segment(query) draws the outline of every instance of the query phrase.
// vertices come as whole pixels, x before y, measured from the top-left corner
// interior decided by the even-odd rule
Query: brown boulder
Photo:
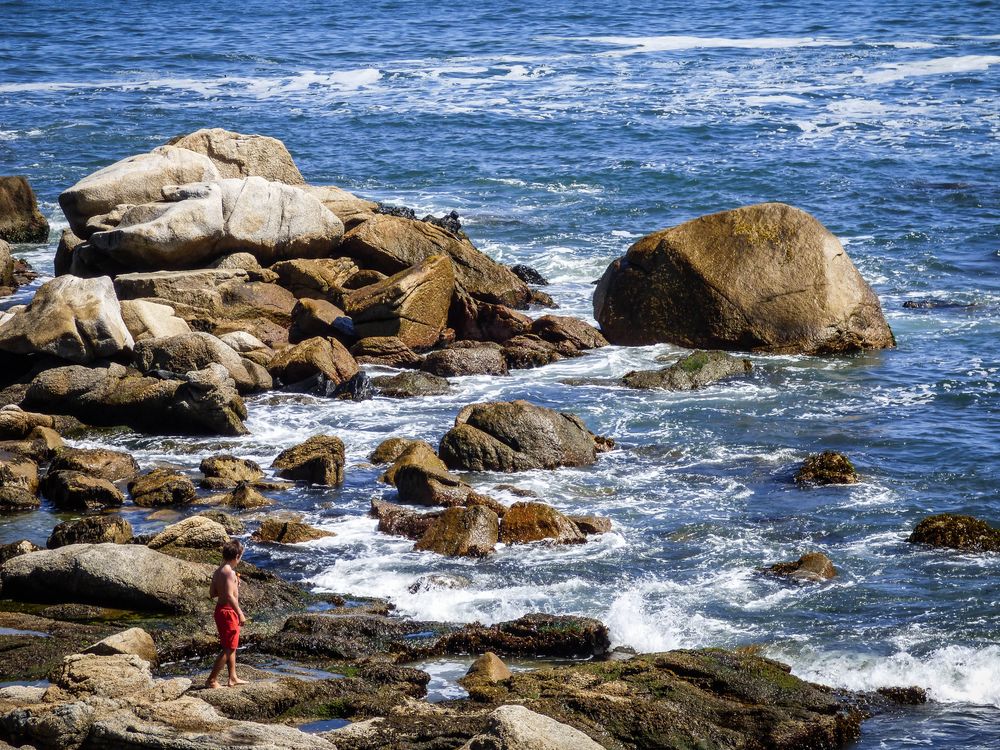
[[[632,371],[623,376],[622,383],[627,387],[641,389],[659,389],[675,391],[694,390],[728,378],[745,375],[752,370],[752,363],[748,359],[738,358],[721,351],[698,351],[685,356],[670,366],[657,370]]]
[[[469,242],[434,224],[385,214],[378,214],[345,234],[340,250],[358,261],[359,265],[388,274],[395,274],[434,255],[447,254],[453,262],[456,282],[476,299],[517,308],[525,308],[531,299],[531,289],[506,267],[483,254]]]
[[[561,350],[582,351],[608,346],[608,341],[597,329],[583,321],[575,318],[565,316],[545,315],[533,321],[530,331],[542,339],[558,346]]]
[[[424,359],[415,352],[396,336],[374,337],[363,338],[351,347],[350,351],[358,363],[382,365],[398,368],[405,368],[418,367]]]
[[[49,473],[64,471],[80,472],[84,474],[111,482],[130,481],[140,474],[140,467],[130,453],[108,449],[87,449],[66,447],[58,450],[49,467]]]
[[[264,473],[260,466],[252,460],[240,458],[230,455],[224,454],[205,458],[200,462],[199,469],[207,480],[212,480],[208,484],[203,480],[202,485],[215,489],[226,487],[234,487],[242,482],[254,482],[264,477]]]
[[[135,366],[142,372],[147,374],[155,370],[182,374],[203,369],[212,364],[220,364],[233,379],[238,391],[244,394],[269,390],[273,385],[271,376],[258,364],[241,356],[235,350],[213,335],[205,332],[193,332],[162,338],[152,338],[136,344],[133,359]]]
[[[4,240],[0,239],[0,296],[6,296],[12,293],[15,287],[14,276],[14,264],[10,246]]]
[[[372,379],[372,384],[375,388],[378,395],[394,398],[409,398],[442,395],[449,392],[450,385],[447,379],[424,372],[405,372],[392,376],[378,376]]]
[[[97,544],[104,543],[127,544],[132,541],[133,535],[132,527],[127,520],[115,516],[90,516],[77,521],[69,521],[58,524],[53,530],[46,544],[49,550],[76,544]]]
[[[401,536],[414,540],[420,540],[433,523],[442,516],[443,511],[437,511],[422,513],[391,503],[384,502],[372,499],[370,514],[378,519],[378,531],[392,535]]]
[[[520,471],[543,468],[549,469],[561,466],[582,466],[594,463],[598,452],[606,450],[608,441],[591,433],[579,418],[573,415],[561,413],[520,400],[511,402],[497,402],[476,404],[465,407],[456,418],[456,425],[442,438],[439,455],[449,468],[479,471]]]
[[[907,539],[910,543],[921,544],[972,552],[1000,552],[1000,529],[991,526],[985,522],[972,516],[953,514],[942,514],[927,517],[921,520]]]
[[[338,437],[326,435],[317,435],[310,438],[303,443],[283,451],[277,456],[272,464],[272,468],[278,469],[278,476],[288,479],[305,481],[311,483],[333,486],[343,483],[344,451],[344,444]]]
[[[411,348],[428,348],[436,343],[447,322],[448,311],[455,285],[455,278],[452,263],[447,255],[430,255],[412,266],[378,283],[345,293],[342,299],[344,309],[353,320],[356,334],[359,338],[394,336]]]
[[[19,513],[39,509],[40,501],[36,495],[19,484],[4,484],[0,479],[0,514]]]
[[[570,515],[566,516],[583,534],[588,536],[606,533],[612,531],[612,523],[610,519],[604,517],[585,515]]]
[[[466,673],[464,680],[484,681],[491,683],[499,682],[511,678],[513,674],[500,658],[492,652],[487,652],[475,660]]]
[[[333,532],[318,529],[301,522],[292,520],[265,519],[257,531],[253,533],[252,537],[255,541],[285,544],[295,544],[335,536]]]
[[[531,318],[506,306],[478,301],[462,289],[457,289],[452,301],[449,313],[448,324],[455,330],[457,338],[465,340],[488,341],[502,343],[515,336],[530,332],[532,327]]]
[[[15,243],[42,243],[48,241],[49,227],[48,222],[38,209],[36,197],[26,177],[22,176],[0,176],[0,241]]]
[[[398,454],[392,459],[392,464],[380,479],[391,485],[395,485],[396,474],[402,467],[413,466],[419,467],[431,472],[447,473],[447,467],[439,458],[431,445],[421,440],[410,440],[400,449]],[[387,447],[384,452],[388,454],[391,449]]]
[[[708,215],[644,237],[630,247],[626,255],[610,264],[594,292],[594,313],[607,339],[617,345],[643,345],[664,342],[695,348],[816,354],[891,347],[896,343],[882,313],[877,296],[859,274],[836,237],[806,212],[781,203],[766,203]]]
[[[236,178],[258,176],[268,180],[298,186],[304,185],[305,181],[284,144],[276,138],[259,135],[246,135],[218,128],[199,129],[189,134],[173,138],[165,145],[183,148],[205,156],[212,161],[222,178]]]
[[[795,478],[796,484],[805,485],[852,484],[859,482],[859,476],[853,464],[848,457],[841,453],[830,451],[808,456],[796,473]]]
[[[423,371],[442,377],[477,375],[493,375],[500,376],[508,374],[507,362],[500,347],[494,344],[485,344],[476,346],[467,346],[453,345],[446,349],[430,352],[420,366]]]
[[[332,303],[322,299],[303,298],[299,300],[292,312],[292,324],[289,330],[289,342],[294,344],[313,337],[338,336],[353,338],[353,323],[344,311]]]
[[[0,486],[10,487],[15,486],[20,487],[32,494],[36,494],[39,487],[38,467],[35,461],[23,455],[0,452]]]
[[[449,556],[484,557],[494,550],[498,537],[499,522],[496,514],[490,510],[481,506],[474,506],[466,508],[456,507],[449,508],[435,521],[431,525],[413,548],[419,551],[430,551]]]
[[[334,385],[339,385],[348,381],[360,371],[357,363],[346,348],[337,339],[313,337],[277,353],[268,366],[269,373],[283,385],[292,385],[321,375]]]
[[[144,507],[157,507],[182,503],[188,503],[196,497],[197,493],[194,485],[189,478],[179,472],[170,469],[158,468],[136,478],[128,483],[128,489],[135,504]]]
[[[278,276],[278,284],[287,289],[297,298],[311,298],[337,300],[343,292],[345,282],[359,271],[358,266],[349,258],[313,258],[282,261],[270,267]]]
[[[764,572],[776,576],[789,578],[793,580],[805,582],[818,582],[836,577],[838,573],[831,560],[824,554],[816,552],[811,552],[803,555],[796,561],[778,563],[765,568]]]
[[[418,505],[446,507],[464,505],[469,496],[473,491],[470,485],[448,471],[413,463],[406,463],[398,467],[392,477],[399,494],[399,501]]]
[[[381,442],[369,456],[369,461],[375,464],[381,464],[390,463],[396,460],[406,449],[415,444],[423,441],[408,438],[396,437],[392,437]],[[433,449],[425,443],[432,453]]]
[[[518,502],[511,506],[504,515],[500,531],[500,539],[506,544],[518,544],[550,539],[554,544],[580,543],[585,541],[585,536],[573,521],[551,506],[543,503],[531,502]]]
[[[50,471],[45,475],[44,495],[60,509],[87,511],[122,505],[125,499],[123,493],[108,480],[88,475],[78,471]]]
[[[558,346],[533,334],[526,334],[513,337],[504,344],[502,350],[505,359],[510,369],[529,369],[544,366],[564,359],[568,356],[575,356],[576,352],[568,354],[561,351]]]
[[[255,509],[274,505],[274,501],[264,496],[248,482],[240,482],[229,492],[223,495],[206,499],[206,502],[217,502],[221,505],[238,510]]]

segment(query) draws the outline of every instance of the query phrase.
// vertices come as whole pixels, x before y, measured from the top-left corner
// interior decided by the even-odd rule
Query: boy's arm
[[[232,607],[238,614],[241,624],[245,622],[245,616],[239,604],[239,589],[237,575],[234,571],[230,570],[226,576],[225,591],[225,603]]]

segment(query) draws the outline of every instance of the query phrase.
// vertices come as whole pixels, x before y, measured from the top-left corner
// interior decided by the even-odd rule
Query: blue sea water
[[[292,492],[280,498],[338,536],[289,550],[252,549],[253,558],[325,589],[391,597],[406,615],[492,622],[536,610],[589,614],[609,623],[614,641],[644,650],[757,643],[807,679],[853,689],[912,683],[927,688],[934,703],[869,721],[858,748],[1000,748],[1000,558],[929,551],[904,542],[917,520],[933,512],[966,512],[999,524],[1000,408],[1000,6],[995,2],[882,2],[520,3],[507,0],[465,6],[400,3],[0,2],[0,174],[28,174],[54,227],[50,244],[16,249],[47,274],[62,220],[58,192],[99,167],[201,127],[217,126],[281,137],[310,183],[337,185],[371,198],[436,213],[457,210],[476,245],[501,261],[531,263],[554,282],[549,290],[565,313],[590,318],[592,281],[638,237],[707,212],[779,199],[810,211],[837,235],[877,293],[900,344],[896,350],[839,357],[754,356],[754,375],[689,395],[564,385],[565,377],[621,375],[676,347],[606,348],[582,358],[501,378],[462,378],[447,398],[353,404],[272,393],[251,399],[248,439],[165,439],[115,433],[88,442],[128,446],[144,464],[169,463],[194,471],[202,455],[224,449],[264,462],[312,432],[330,431],[346,440],[349,464],[343,489]],[[610,516],[616,530],[581,547],[504,548],[485,562],[455,561],[412,552],[410,543],[378,535],[366,513],[372,495],[391,496],[365,458],[378,441],[395,434],[438,441],[464,403],[518,397],[579,414],[594,431],[614,437],[620,446],[591,467],[513,476],[563,510]],[[805,454],[823,449],[843,450],[864,474],[857,486],[798,491],[789,478]],[[757,565],[795,558],[811,548],[829,553],[842,573],[832,584],[792,588],[753,574]],[[45,511],[0,525],[0,541],[45,537],[55,518]],[[468,588],[410,593],[409,584],[430,572],[469,577]],[[512,477],[472,475],[476,487],[511,501],[491,487]],[[955,303],[934,309],[904,309],[908,299]]]

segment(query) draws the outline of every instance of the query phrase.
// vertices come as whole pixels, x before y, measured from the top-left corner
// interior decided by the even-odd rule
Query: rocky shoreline
[[[128,453],[67,446],[93,428],[124,426],[149,435],[246,435],[246,395],[277,390],[335,399],[416,398],[447,393],[450,378],[540,367],[605,346],[671,342],[697,351],[614,381],[575,380],[632,389],[694,390],[751,373],[752,363],[728,351],[825,354],[895,346],[877,299],[833,236],[810,215],[784,204],[762,204],[706,216],[643,238],[607,269],[594,294],[595,326],[544,311],[555,307],[537,270],[502,265],[474,247],[455,214],[441,219],[365,200],[335,187],[308,185],[280,140],[213,129],[195,132],[86,176],[59,196],[68,224],[54,259],[57,277],[42,284],[29,304],[0,311],[0,514],[30,513],[45,501],[80,517],[54,528],[44,551],[25,540],[0,548],[0,680],[23,684],[0,687],[0,741],[40,748],[543,748],[835,748],[857,738],[863,718],[894,703],[924,701],[922,690],[903,688],[881,694],[839,693],[791,676],[787,667],[744,648],[637,654],[611,648],[606,626],[595,620],[538,613],[494,625],[412,621],[394,614],[391,602],[316,594],[243,562],[246,660],[255,668],[251,685],[216,691],[197,689],[216,642],[204,593],[222,541],[236,533],[261,544],[294,544],[331,534],[282,512],[269,495],[295,485],[337,486],[345,480],[345,445],[336,435],[314,435],[279,454],[269,468],[226,453],[203,456],[199,486],[183,471],[138,465]],[[370,457],[396,491],[395,502],[371,501],[379,532],[413,540],[415,550],[456,557],[486,558],[498,544],[582,544],[612,528],[608,518],[568,515],[530,495],[508,505],[466,482],[463,472],[513,472],[591,465],[614,447],[613,436],[595,435],[579,417],[519,400],[467,405],[437,445],[401,437],[386,440]],[[43,238],[34,196],[24,179],[0,181],[0,288],[11,291],[31,277],[5,244]],[[936,516],[920,524],[909,541],[977,551],[996,551],[998,531],[975,519]],[[421,660],[443,656],[477,659],[462,685],[468,697],[430,704]],[[809,457],[794,480],[801,487],[859,481],[849,458],[828,452]],[[806,550],[800,559],[759,568],[794,584],[817,584],[838,575],[832,560]],[[153,535],[139,536],[118,512],[125,504],[186,515]],[[510,671],[502,659],[528,659],[534,668]],[[395,367],[396,375],[370,378],[370,365]],[[319,732],[312,721],[348,722]]]

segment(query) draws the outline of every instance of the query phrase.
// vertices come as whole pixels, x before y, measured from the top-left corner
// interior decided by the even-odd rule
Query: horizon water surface
[[[544,9],[507,0],[459,9],[383,2],[347,7],[305,1],[286,8],[264,3],[180,3],[64,4],[0,1],[0,174],[27,174],[53,227],[49,244],[15,248],[46,276],[64,219],[56,204],[59,192],[100,167],[204,126],[271,135],[285,142],[307,180],[438,215],[456,209],[476,246],[505,263],[529,263],[548,277],[561,313],[591,319],[592,282],[640,236],[705,213],[775,199],[808,210],[836,234],[879,297],[899,343],[896,350],[835,357],[753,356],[754,374],[693,393],[652,393],[561,383],[566,377],[623,375],[678,347],[605,348],[576,359],[502,378],[460,377],[445,398],[349,403],[272,392],[250,399],[247,438],[161,438],[105,431],[79,444],[126,447],[145,468],[160,462],[195,472],[202,456],[223,450],[268,464],[279,451],[318,431],[340,435],[349,453],[343,488],[295,490],[276,497],[337,537],[286,549],[251,547],[251,559],[322,590],[389,597],[404,615],[490,623],[537,610],[595,616],[609,625],[614,643],[643,650],[757,644],[806,679],[856,690],[911,683],[927,688],[933,703],[880,716],[867,723],[857,748],[1000,748],[1000,557],[927,550],[904,541],[918,520],[931,513],[962,511],[998,524],[1000,321],[1000,9],[995,2],[656,3],[548,3]],[[510,502],[494,485],[512,481],[565,511],[609,516],[615,530],[572,548],[502,547],[486,561],[452,560],[415,552],[408,541],[380,535],[366,513],[372,496],[392,496],[366,458],[379,441],[398,434],[437,442],[466,403],[515,397],[576,414],[619,445],[592,467],[510,475],[469,474],[475,487]],[[790,476],[806,454],[827,449],[847,452],[864,476],[859,485],[798,490]],[[830,555],[841,575],[825,585],[793,587],[754,574],[757,566],[795,558],[811,548]],[[25,536],[42,543],[58,518],[46,508],[0,523],[0,544]],[[469,577],[468,588],[411,594],[408,586],[430,572]],[[906,300],[936,300],[953,306],[906,310]],[[127,515],[140,532],[157,526],[134,510]],[[26,302],[37,284],[0,305]]]

